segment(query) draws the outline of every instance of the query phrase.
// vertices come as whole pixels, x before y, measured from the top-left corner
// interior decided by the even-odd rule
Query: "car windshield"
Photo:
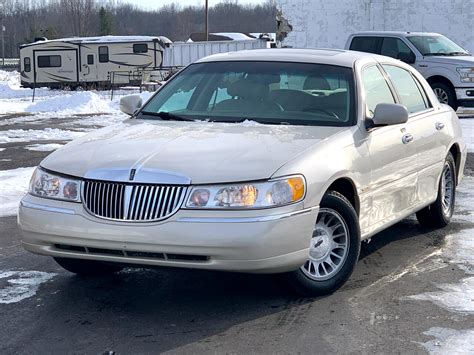
[[[204,120],[224,122],[241,122],[249,120],[265,124],[279,124],[345,126],[352,125],[354,120],[354,86],[352,69],[339,66],[304,63],[249,61],[224,61],[218,62],[199,63],[190,65],[172,79],[147,103],[139,114],[137,119],[190,120]]]
[[[470,55],[467,51],[449,39],[443,36],[439,35],[440,36],[412,36],[408,37],[409,41],[418,49],[423,56],[435,56],[458,55]]]

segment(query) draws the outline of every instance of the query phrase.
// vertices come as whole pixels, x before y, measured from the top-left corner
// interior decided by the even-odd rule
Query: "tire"
[[[286,274],[286,278],[292,288],[299,294],[305,296],[318,296],[332,293],[341,287],[350,277],[358,260],[361,245],[360,238],[360,229],[356,212],[348,200],[341,193],[330,191],[324,195],[320,205],[320,209],[311,241],[308,261],[297,270]],[[339,245],[346,245],[346,249],[328,245],[331,240]],[[336,230],[324,229],[328,227],[333,228],[337,226]],[[330,266],[330,260],[335,267]],[[343,235],[334,237],[334,234]],[[336,258],[333,253],[339,255]]]
[[[67,258],[60,258],[58,257],[54,259],[61,267],[70,272],[83,276],[100,276],[109,275],[119,271],[123,269],[121,266],[92,260],[79,259]]]
[[[417,212],[416,216],[419,222],[423,227],[432,228],[443,228],[450,222],[454,209],[455,200],[456,178],[456,167],[454,159],[451,153],[449,153],[445,160],[445,161],[438,186],[438,192],[436,201],[430,205]]]
[[[453,108],[456,111],[459,105],[458,104],[455,92],[452,88],[447,85],[443,83],[437,82],[433,82],[431,86],[436,95],[438,99],[441,103],[447,104]]]

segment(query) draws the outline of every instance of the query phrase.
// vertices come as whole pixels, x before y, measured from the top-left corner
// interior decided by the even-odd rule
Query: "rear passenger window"
[[[25,57],[24,60],[24,71],[26,72],[30,72],[31,70],[31,61],[29,57]]]
[[[98,46],[99,62],[101,63],[105,63],[109,61],[109,50],[107,46],[100,46],[99,48]]]
[[[411,54],[412,52],[408,46],[401,40],[397,38],[387,37],[383,39],[383,40],[380,54],[391,57],[396,59],[400,59],[404,57],[401,53],[404,53],[406,59],[406,56]]]
[[[369,112],[369,117],[373,117],[374,111],[377,104],[382,103],[395,103],[395,101],[387,82],[385,78],[382,73],[378,67],[374,65],[364,69],[362,75],[362,79],[365,92],[365,98],[367,109]]]
[[[137,44],[133,44],[133,52],[136,53],[147,53],[148,51],[148,47],[146,43],[141,43]]]
[[[396,66],[390,65],[383,65],[383,67],[389,76],[397,92],[400,99],[400,103],[405,106],[406,106],[409,113],[416,113],[425,110],[429,107],[425,97],[420,90],[421,89],[417,84],[411,73],[406,70]]]
[[[352,41],[350,46],[350,50],[373,53],[377,53],[378,51],[379,44],[381,40],[381,37],[369,37],[363,36],[365,37],[354,37]]]

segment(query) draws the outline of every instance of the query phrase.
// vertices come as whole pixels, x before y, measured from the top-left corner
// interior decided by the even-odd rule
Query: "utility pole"
[[[6,29],[4,25],[2,20],[1,30],[1,34],[2,50],[2,69],[6,68],[5,67],[5,56],[4,39],[4,33]],[[3,16],[2,19],[3,21]]]
[[[209,26],[208,19],[208,0],[205,0],[205,37],[207,42],[209,39],[209,29],[208,24]]]

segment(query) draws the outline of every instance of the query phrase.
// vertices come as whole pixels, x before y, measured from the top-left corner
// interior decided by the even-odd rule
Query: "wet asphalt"
[[[54,274],[50,280],[41,284],[32,296],[17,302],[0,305],[0,354],[91,353],[217,353],[425,353],[422,343],[433,339],[423,333],[433,327],[456,329],[472,329],[474,315],[450,312],[430,302],[409,300],[404,297],[437,290],[436,285],[456,282],[467,276],[462,270],[444,260],[428,257],[443,247],[447,236],[474,227],[473,223],[456,220],[442,230],[422,229],[413,218],[408,218],[374,237],[370,244],[364,244],[359,262],[351,278],[341,290],[327,297],[304,299],[291,293],[279,277],[165,268],[148,270],[131,268],[113,276],[98,278],[82,278],[63,270],[50,258],[27,253],[20,245],[16,217],[0,217],[0,273],[8,271],[37,271]],[[24,145],[38,142],[3,144],[0,159],[1,170],[35,166],[49,153],[24,150]],[[0,130],[57,127],[68,124],[67,119],[45,121],[38,123],[0,126]],[[0,297],[11,284],[11,278],[0,278]],[[469,154],[466,173],[474,176],[474,154]]]

